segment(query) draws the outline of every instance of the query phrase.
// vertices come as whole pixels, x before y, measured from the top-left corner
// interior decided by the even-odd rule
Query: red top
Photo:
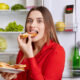
[[[64,70],[65,58],[65,52],[63,48],[63,47],[58,44],[54,42],[50,41],[49,45],[45,44],[42,49],[36,56],[32,58],[28,58],[27,60],[27,58],[22,61],[22,64],[26,64],[28,66],[24,69],[27,71],[19,73],[17,79],[14,80],[61,80],[63,71]],[[23,55],[23,54],[20,50],[19,53],[17,57],[17,63],[19,63]]]

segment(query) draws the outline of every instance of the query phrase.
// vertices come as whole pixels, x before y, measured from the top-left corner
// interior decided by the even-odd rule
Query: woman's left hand
[[[9,80],[16,79],[17,78],[17,74],[13,73],[2,72],[1,75],[5,80]]]
[[[24,55],[25,56],[29,58],[34,57],[33,52],[32,45],[32,41],[31,36],[28,36],[28,42],[26,44],[26,38],[21,38],[19,34],[18,39],[19,48],[23,51]]]

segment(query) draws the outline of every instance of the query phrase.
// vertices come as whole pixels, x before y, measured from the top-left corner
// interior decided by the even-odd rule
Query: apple
[[[0,3],[0,10],[9,10],[9,6],[8,5],[4,3]]]
[[[65,23],[63,22],[57,22],[56,25],[56,30],[59,31],[64,31],[65,25]]]

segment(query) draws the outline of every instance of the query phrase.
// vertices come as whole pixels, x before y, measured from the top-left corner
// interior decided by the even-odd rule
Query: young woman
[[[25,30],[25,32],[33,34],[33,33],[37,33],[37,35],[33,37],[29,36],[28,37],[26,41],[26,38],[21,38],[21,33],[18,37],[18,42],[20,50],[17,57],[17,64],[22,63],[20,64],[25,64],[28,66],[25,68],[25,72],[22,72],[16,75],[17,74],[9,74],[9,73],[7,74],[5,73],[1,75],[7,80],[13,80],[11,79],[16,80],[61,80],[64,68],[65,62],[65,52],[62,46],[60,45],[56,35],[56,31],[55,28],[51,14],[48,9],[42,6],[37,7],[33,8],[29,11],[29,12],[27,16]],[[17,79],[14,79],[15,78]]]

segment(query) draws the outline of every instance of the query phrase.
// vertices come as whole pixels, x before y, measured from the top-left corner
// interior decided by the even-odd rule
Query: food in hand
[[[30,35],[32,37],[34,37],[38,34],[36,33],[26,33],[28,32],[25,33],[20,35],[21,38],[26,38]]]
[[[14,67],[11,67],[8,63],[2,62],[0,62],[0,67],[5,68],[10,68],[10,69]]]
[[[9,6],[8,5],[4,3],[0,3],[0,10],[9,10]]]
[[[14,69],[25,70],[23,69],[27,66],[24,64],[19,64],[11,65],[7,63],[3,62],[0,62],[0,67],[3,68]]]
[[[26,65],[20,64],[14,64],[16,65],[11,65],[13,68],[21,70],[25,70],[23,69],[27,66]]]

